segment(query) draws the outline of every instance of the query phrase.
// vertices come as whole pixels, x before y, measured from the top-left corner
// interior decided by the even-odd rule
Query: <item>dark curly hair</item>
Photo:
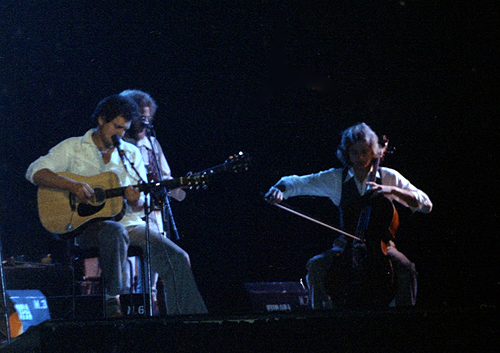
[[[92,118],[96,120],[100,117],[104,118],[107,123],[115,119],[116,117],[121,116],[128,121],[131,121],[140,117],[140,111],[139,107],[132,99],[119,95],[112,95],[105,98],[99,102],[92,116]]]

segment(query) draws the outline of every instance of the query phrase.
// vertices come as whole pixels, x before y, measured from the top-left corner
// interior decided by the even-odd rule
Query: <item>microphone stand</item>
[[[147,284],[144,289],[145,293],[148,293],[148,316],[152,317],[153,315],[152,285],[152,278],[150,265],[151,255],[150,235],[149,228],[149,214],[151,207],[148,203],[153,198],[148,196],[151,192],[147,189],[144,190],[145,196],[144,211],[146,219],[145,235],[146,241],[146,260],[144,266],[144,270],[146,274]],[[112,136],[113,143],[117,150],[119,154],[125,169],[127,169],[125,162],[125,158],[132,167],[135,172],[144,183],[148,185],[147,181],[142,180],[140,174],[136,169],[133,163],[129,159],[126,155],[119,147],[120,143],[120,139],[117,134]]]
[[[1,289],[2,300],[1,304],[2,306],[2,313],[4,317],[6,325],[6,331],[5,333],[7,338],[7,342],[11,342],[11,334],[9,318],[9,311],[7,298],[6,287],[5,275],[3,265],[3,251],[1,239],[1,232],[0,235],[0,272],[2,291]]]
[[[168,195],[166,195],[165,198],[164,203],[165,201],[165,205],[164,210],[166,207],[166,210],[168,214],[169,223],[172,229],[173,235],[175,239],[175,240],[179,240],[180,238],[177,227],[176,226],[175,219],[174,221],[172,210],[170,205],[170,201]]]
[[[164,202],[163,213],[167,213],[169,221],[175,240],[179,240],[180,238],[173,215],[168,194],[166,192],[163,202]],[[146,135],[151,145],[153,158],[155,159],[157,172],[161,180],[161,172],[158,157],[156,154],[151,136],[154,136],[157,141],[155,132],[152,126],[146,126]]]
[[[144,270],[146,274],[147,281],[147,285],[145,289],[146,293],[148,293],[148,316],[153,317],[153,310],[152,287],[153,287],[152,280],[152,275],[150,265],[151,252],[150,235],[150,223],[149,216],[151,208],[152,198],[149,189],[145,194],[144,212],[146,220],[145,234],[146,242],[146,256],[147,260],[144,265]]]

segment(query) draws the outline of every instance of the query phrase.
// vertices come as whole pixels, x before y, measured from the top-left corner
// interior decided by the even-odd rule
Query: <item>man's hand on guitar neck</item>
[[[127,202],[132,208],[135,212],[142,210],[144,202],[143,201],[140,196],[141,196],[141,191],[136,187],[129,185],[129,186],[125,188],[124,197]]]

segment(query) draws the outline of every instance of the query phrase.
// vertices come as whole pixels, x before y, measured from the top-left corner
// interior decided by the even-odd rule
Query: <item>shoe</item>
[[[105,317],[108,318],[113,318],[122,317],[123,315],[121,308],[120,302],[118,298],[110,298],[105,300]]]

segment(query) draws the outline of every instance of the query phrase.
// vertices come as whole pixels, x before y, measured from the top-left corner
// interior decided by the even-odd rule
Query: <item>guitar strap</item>
[[[156,194],[152,193],[153,201],[156,206],[161,205],[162,219],[164,226],[164,230],[167,235],[170,234],[170,225],[172,230],[175,241],[180,239],[170,205],[170,201],[165,188],[157,190],[160,191]],[[149,181],[153,181],[157,182],[161,181],[161,173],[156,153],[155,152],[153,142],[149,135],[146,135],[149,141],[152,148],[150,149],[146,147],[148,152],[148,177]]]
[[[146,147],[146,148],[148,152],[148,163],[149,161],[148,168],[148,177],[149,181],[153,181],[157,182],[161,180],[160,175],[159,167],[156,160],[156,156],[153,150]]]

